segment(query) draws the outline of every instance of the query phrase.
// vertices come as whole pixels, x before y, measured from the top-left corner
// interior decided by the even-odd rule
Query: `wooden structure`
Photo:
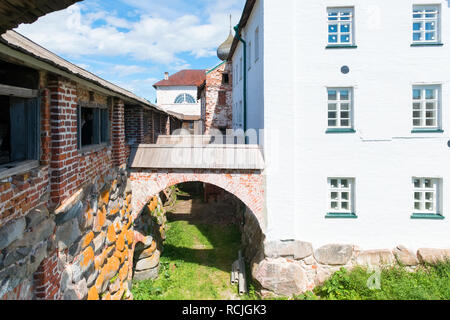
[[[2,0],[0,3],[0,35],[6,31],[17,27],[22,23],[33,23],[40,17],[52,12],[61,10],[66,8],[73,4],[83,0]]]

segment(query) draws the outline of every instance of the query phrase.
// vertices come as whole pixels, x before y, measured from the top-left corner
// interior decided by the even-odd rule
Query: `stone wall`
[[[289,296],[306,292],[321,284],[342,267],[350,270],[356,266],[373,267],[391,266],[399,262],[412,270],[421,263],[433,263],[450,258],[450,249],[420,249],[415,253],[400,245],[392,249],[376,250],[363,250],[353,245],[331,244],[315,249],[307,242],[291,240],[287,241],[272,241],[264,243],[264,250],[252,265],[252,276],[259,286],[263,294],[273,293],[277,295]]]
[[[166,238],[166,225],[167,221],[166,214],[163,204],[159,196],[154,196],[148,205],[144,209],[140,215],[135,221],[135,242],[133,271],[133,279],[140,281],[150,279],[155,279],[158,277],[160,257],[163,250],[163,244]]]

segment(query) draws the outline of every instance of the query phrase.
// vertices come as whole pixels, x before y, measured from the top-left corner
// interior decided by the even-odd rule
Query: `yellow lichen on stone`
[[[95,256],[93,248],[89,246],[83,251],[82,256],[83,257],[80,263],[80,266],[85,267],[87,266],[94,260]]]
[[[126,232],[126,237],[128,244],[131,244],[129,245],[133,244],[134,240],[134,231],[132,230],[128,230],[127,234]]]
[[[104,193],[103,191],[100,197],[102,204],[108,204],[110,196],[110,194],[109,190],[105,190]]]
[[[99,300],[99,297],[97,288],[94,285],[93,288],[92,286],[88,292],[88,296],[87,300]]]
[[[112,300],[111,297],[111,295],[108,291],[102,298],[102,300]]]
[[[125,237],[123,233],[120,233],[117,238],[116,244],[117,248],[119,251],[123,251],[125,247]]]
[[[90,232],[85,236],[82,246],[83,249],[90,245],[92,241],[94,238],[94,234],[92,231]]]
[[[127,260],[123,265],[119,272],[119,278],[122,280],[120,281],[125,281],[127,279],[129,270],[129,264]]]
[[[115,226],[111,224],[108,228],[107,233],[107,238],[110,243],[114,243],[116,240],[116,232],[114,227]]]

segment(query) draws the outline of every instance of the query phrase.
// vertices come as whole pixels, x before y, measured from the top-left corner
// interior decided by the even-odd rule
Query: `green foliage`
[[[237,287],[230,285],[231,263],[237,259],[237,253],[240,247],[240,230],[235,226],[207,225],[192,225],[185,221],[168,222],[167,238],[161,258],[159,276],[157,280],[150,280],[138,282],[134,282],[132,291],[135,300],[191,300],[230,299],[233,295],[237,295]]]
[[[404,267],[399,265],[389,268],[382,268],[380,274],[380,288],[371,289],[368,285],[369,278],[374,275],[374,271],[369,271],[365,268],[358,267],[350,271],[343,268],[337,272],[321,286],[316,288],[314,291],[316,295],[323,299],[338,300],[446,300],[450,299],[450,262],[444,262],[434,265],[420,265],[414,273],[409,271]]]

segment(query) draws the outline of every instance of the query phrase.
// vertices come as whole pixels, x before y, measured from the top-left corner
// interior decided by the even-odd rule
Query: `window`
[[[327,217],[331,218],[334,217],[356,217],[354,210],[354,178],[329,178],[328,181],[329,190],[328,205],[328,212]]]
[[[350,46],[354,45],[354,36],[353,32],[354,28],[353,26],[354,22],[354,8],[328,8],[328,45],[331,46]]]
[[[426,131],[430,130],[435,131],[440,131],[440,86],[413,86],[413,131]]]
[[[104,108],[83,107],[79,106],[78,109],[77,119],[78,121],[78,148],[81,149],[81,148],[93,145],[97,145],[109,142],[109,114],[108,109]]]
[[[183,93],[185,94],[181,94],[176,98],[174,103],[177,104],[184,104],[182,103],[191,104],[195,104],[196,102],[196,100],[189,94]]]
[[[413,178],[414,195],[414,201],[413,218],[424,218],[437,216],[437,218],[443,217],[440,214],[440,192],[441,186],[440,179],[430,178]]]
[[[331,132],[334,130],[353,131],[352,108],[352,94],[353,90],[350,88],[328,88],[328,131]]]
[[[419,6],[417,5],[413,7],[413,44],[431,44],[440,42],[440,17],[440,6]]]
[[[255,31],[254,49],[255,51],[255,64],[259,59],[260,44],[259,35],[259,27],[257,27]]]
[[[39,160],[40,152],[40,98],[34,98],[29,99],[23,98],[4,96],[0,96],[0,174],[5,171],[14,167],[21,162],[31,160]]]
[[[223,73],[222,84],[224,84],[228,85],[229,83],[229,74],[227,73]]]

